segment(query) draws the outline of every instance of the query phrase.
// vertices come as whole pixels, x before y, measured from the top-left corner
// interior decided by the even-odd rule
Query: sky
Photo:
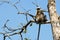
[[[7,19],[11,20],[7,24],[7,26],[13,28],[14,30],[16,28],[22,27],[20,23],[22,23],[24,26],[27,22],[26,21],[25,15],[21,15],[20,13],[19,15],[17,14],[18,12],[17,9],[13,6],[11,4],[4,3],[0,5],[0,32],[4,32],[3,28],[2,28]],[[18,7],[18,9],[20,12],[26,12],[27,10],[32,10],[29,12],[30,14],[36,15],[36,9],[37,7],[34,4],[32,4],[32,2],[37,2],[40,7],[45,10],[47,10],[47,3],[48,3],[48,0],[36,0],[36,1],[35,0],[20,0],[20,2],[18,4],[15,5]],[[53,40],[53,37],[52,36],[51,24],[43,24],[41,25],[41,30],[40,30],[40,40]],[[25,37],[32,40],[36,40],[37,39],[38,27],[39,27],[39,25],[35,23],[33,23],[33,25],[30,27],[29,25],[27,29],[27,33],[22,33],[24,39]],[[60,15],[60,5],[59,4],[60,4],[60,0],[56,0],[56,10],[57,10],[58,15]],[[20,40],[20,36],[18,35],[11,36],[12,40]],[[13,4],[19,0],[7,0],[10,1]],[[44,13],[45,15],[47,15],[47,19],[49,20],[49,15],[48,15],[48,12]],[[0,34],[0,40],[3,40],[3,35]],[[30,16],[28,16],[28,20],[33,19]],[[6,40],[9,40],[9,38],[6,38]],[[0,1],[4,1],[4,0],[0,0]],[[26,10],[22,9],[25,8]],[[21,7],[21,6],[23,6]],[[24,7],[22,8],[22,7]],[[0,2],[1,3],[1,2]]]

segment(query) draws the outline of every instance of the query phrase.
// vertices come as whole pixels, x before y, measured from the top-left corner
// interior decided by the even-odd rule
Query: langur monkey
[[[38,6],[36,15],[35,19],[36,17],[35,21],[38,23],[46,22],[47,21],[46,14],[45,16],[43,12],[46,12],[42,10],[41,10]]]

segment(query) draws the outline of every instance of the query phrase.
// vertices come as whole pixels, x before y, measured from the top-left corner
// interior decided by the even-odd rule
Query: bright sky
[[[20,26],[20,23],[23,23],[24,26],[27,23],[24,15],[19,15],[17,14],[18,11],[16,9],[14,6],[10,5],[10,4],[4,3],[2,5],[0,5],[0,32],[3,32],[2,28],[7,19],[11,20],[7,24],[7,26],[12,28],[19,28],[19,27],[22,27]],[[21,2],[16,5],[18,8],[20,12],[27,12],[23,8],[25,8],[27,10],[31,9],[31,11],[29,13],[35,15],[36,14],[36,6],[34,4],[31,3],[36,1],[35,0],[22,0],[20,1]],[[52,36],[51,25],[50,24],[43,24],[41,25],[40,40],[53,40]],[[27,28],[27,33],[26,34],[23,33],[23,38],[27,37],[26,38],[32,39],[31,40],[36,40],[37,39],[37,32],[38,32],[38,24],[35,24],[35,23],[32,26]],[[40,7],[45,10],[47,10],[47,3],[48,3],[48,0],[37,0],[37,3],[39,4]],[[58,15],[60,15],[60,0],[56,0],[56,9],[57,9],[57,13],[58,13]],[[20,39],[20,36],[17,35],[10,37],[12,38],[12,40],[19,40]],[[15,2],[17,2],[18,0],[10,0],[13,5]],[[0,35],[0,40],[3,40],[3,35]],[[47,15],[47,18],[49,19],[49,16],[47,12],[45,13]],[[32,18],[28,17],[29,20]],[[7,37],[6,40],[9,40]],[[20,5],[22,5],[20,6]],[[23,6],[21,7],[21,6]],[[24,7],[22,8],[22,7]]]

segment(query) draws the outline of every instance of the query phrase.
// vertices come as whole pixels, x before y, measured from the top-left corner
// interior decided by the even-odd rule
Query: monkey
[[[38,23],[42,23],[47,21],[46,14],[45,16],[43,12],[45,12],[39,8],[37,8],[37,10],[35,18],[37,18],[34,20]]]

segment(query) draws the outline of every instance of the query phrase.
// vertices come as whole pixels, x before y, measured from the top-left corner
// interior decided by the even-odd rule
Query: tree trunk
[[[59,23],[58,16],[56,12],[56,5],[55,7],[56,3],[55,5],[55,0],[48,0],[48,10],[50,18],[52,29],[53,36],[53,40],[60,40],[59,37],[60,39],[59,35],[60,37],[60,30]]]

